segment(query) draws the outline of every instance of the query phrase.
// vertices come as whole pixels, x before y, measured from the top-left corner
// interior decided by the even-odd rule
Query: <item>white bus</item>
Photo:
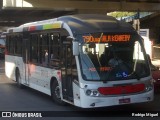
[[[35,89],[51,96],[54,101],[59,104],[69,103],[82,108],[89,108],[109,106],[145,102],[153,101],[154,94],[153,81],[151,75],[149,63],[143,44],[142,39],[132,27],[132,26],[127,23],[121,21],[117,21],[115,18],[103,15],[70,15],[52,19],[25,24],[18,27],[8,29],[7,34],[5,64],[5,68],[6,76],[11,79],[16,81],[20,87],[25,86]]]

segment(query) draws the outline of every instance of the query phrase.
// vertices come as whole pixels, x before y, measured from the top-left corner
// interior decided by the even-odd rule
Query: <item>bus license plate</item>
[[[130,98],[126,98],[122,99],[119,99],[119,104],[125,104],[130,103]]]

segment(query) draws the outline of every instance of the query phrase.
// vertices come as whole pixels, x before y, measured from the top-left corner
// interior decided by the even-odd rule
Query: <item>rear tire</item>
[[[65,105],[66,103],[65,102],[61,100],[60,92],[60,88],[57,81],[55,80],[54,80],[51,86],[51,96],[53,101],[60,105]]]

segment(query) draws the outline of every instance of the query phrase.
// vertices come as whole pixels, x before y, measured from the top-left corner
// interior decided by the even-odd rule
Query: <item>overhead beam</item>
[[[87,10],[91,12],[89,13],[94,13],[91,11],[96,10],[102,10],[107,12],[108,11],[138,11],[136,10],[143,11],[160,11],[160,4],[156,3],[140,2],[128,2],[124,1],[118,2],[98,1],[99,0],[87,1],[82,1],[76,0],[72,1],[68,0],[69,1],[63,0],[38,0],[38,3],[37,0],[24,0],[29,3],[34,7],[32,8],[45,9],[54,9],[59,10],[57,9],[63,10],[78,9],[76,10],[82,11]],[[7,6],[2,7],[6,9],[9,7],[16,7],[14,6],[9,6],[5,5]]]
[[[37,21],[42,20],[54,18],[68,14],[72,14],[73,11],[61,11],[45,10],[47,11],[39,10],[30,10],[32,11],[28,10],[30,11],[22,10],[24,11],[20,10],[2,10],[0,13],[0,26],[18,26],[25,23]]]

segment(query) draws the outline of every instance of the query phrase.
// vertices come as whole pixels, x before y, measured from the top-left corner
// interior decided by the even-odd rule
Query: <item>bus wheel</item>
[[[61,100],[60,92],[60,88],[57,81],[56,80],[52,83],[51,88],[51,94],[52,100],[59,104],[60,105],[65,105],[65,102]]]
[[[19,70],[16,70],[16,81],[17,83],[19,88],[23,88],[23,85],[21,83],[21,79],[20,75]]]

